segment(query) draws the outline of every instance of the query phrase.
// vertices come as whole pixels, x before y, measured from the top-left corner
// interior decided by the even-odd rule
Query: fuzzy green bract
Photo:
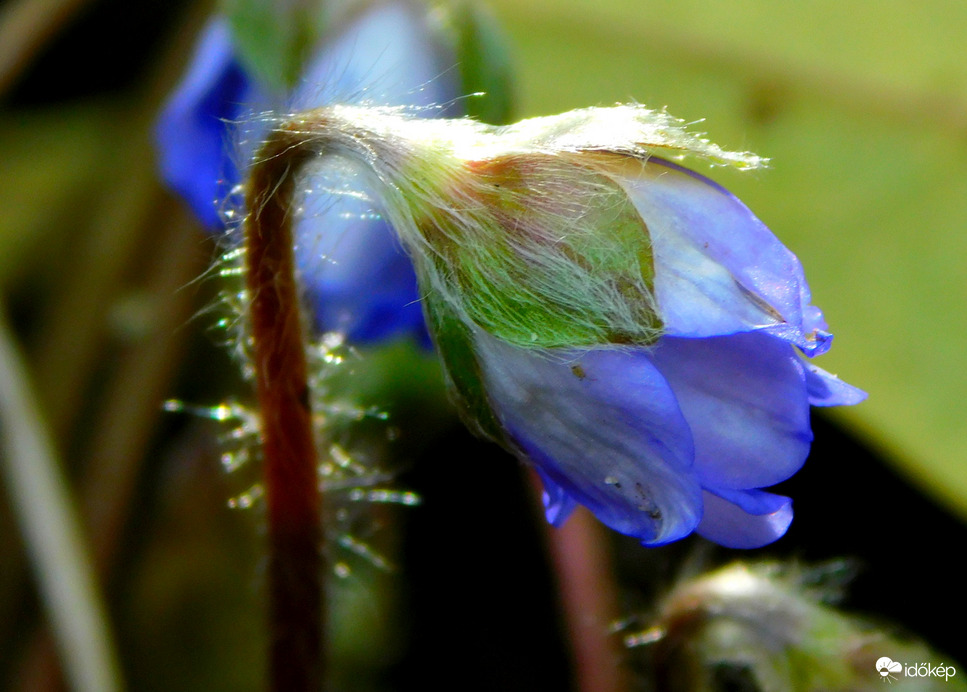
[[[506,342],[532,348],[584,347],[602,344],[645,345],[656,341],[662,325],[654,303],[653,268],[649,231],[633,202],[609,169],[620,158],[620,165],[643,165],[654,149],[674,155],[684,150],[714,160],[751,168],[762,162],[752,154],[730,154],[686,132],[670,116],[638,106],[589,109],[497,128],[466,119],[432,122],[409,116],[401,109],[333,106],[305,118],[306,134],[325,139],[332,154],[345,153],[367,163],[378,184],[383,183],[385,211],[413,256],[424,286],[438,293],[463,322],[477,325]]]
[[[625,194],[610,179],[582,166],[567,165],[563,171],[557,158],[509,157],[470,165],[473,184],[461,189],[451,186],[452,195],[467,199],[467,217],[459,210],[419,219],[419,229],[434,251],[419,265],[462,317],[503,340],[517,345],[548,348],[603,343],[650,343],[658,333],[653,298],[653,272],[647,230]]]

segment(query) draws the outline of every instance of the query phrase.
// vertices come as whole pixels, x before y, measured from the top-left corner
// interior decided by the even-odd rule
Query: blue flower
[[[269,127],[262,114],[310,109],[333,101],[412,106],[425,116],[460,115],[459,105],[451,102],[459,93],[453,55],[426,14],[413,2],[375,3],[333,37],[325,41],[306,64],[300,84],[290,93],[282,93],[259,82],[241,63],[226,19],[216,17],[203,31],[186,76],[167,102],[156,129],[161,174],[166,183],[186,200],[199,219],[214,233],[223,229],[227,220],[221,210],[240,181],[247,162]],[[337,168],[317,171],[310,179],[312,210],[299,222],[297,259],[318,329],[343,331],[354,342],[369,342],[407,331],[426,338],[413,268],[387,223],[374,211],[370,191],[355,183],[351,195],[335,189],[342,173]]]
[[[690,154],[743,167],[760,163],[753,155],[728,153],[688,133],[672,117],[637,106],[587,109],[497,129],[467,120],[428,121],[372,104],[424,98],[423,105],[447,102],[439,59],[426,53],[425,24],[402,3],[373,8],[311,62],[304,86],[284,98],[270,95],[248,78],[233,55],[227,31],[216,24],[207,32],[194,67],[162,118],[159,135],[166,178],[205,216],[239,179],[229,161],[219,119],[250,121],[242,141],[260,142],[267,127],[251,115],[265,108],[305,109],[333,100],[334,92],[314,86],[332,75],[352,83],[401,67],[385,84],[423,85],[424,91],[367,90],[362,95],[369,107],[330,106],[300,117],[300,125],[322,155],[310,178],[312,188],[337,192],[316,212],[304,214],[297,229],[297,259],[321,328],[345,330],[351,339],[372,339],[422,327],[421,302],[461,411],[476,430],[510,449],[543,478],[547,519],[557,526],[581,503],[607,525],[652,546],[676,540],[694,531],[724,546],[752,549],[783,535],[792,520],[791,499],[764,490],[792,476],[806,460],[812,438],[808,407],[856,404],[866,394],[801,359],[824,353],[832,342],[820,311],[813,305],[800,262],[740,201],[710,180],[655,156]],[[385,31],[387,21],[423,38],[397,53],[399,31]],[[369,212],[381,208],[395,230]],[[408,261],[400,246],[411,254],[420,290]]]
[[[791,499],[764,490],[790,477],[803,465],[811,445],[810,406],[851,405],[866,394],[803,360],[829,350],[832,338],[811,296],[799,260],[733,195],[706,178],[655,155],[686,153],[749,168],[762,163],[755,155],[725,152],[686,131],[669,116],[636,105],[577,111],[496,128],[449,120],[433,127],[384,111],[333,108],[319,114],[317,135],[374,168],[389,217],[414,258],[430,327],[458,404],[470,425],[534,467],[544,482],[547,520],[560,525],[578,503],[587,506],[604,524],[656,546],[696,532],[726,547],[757,548],[783,535],[792,520]]]
[[[819,310],[810,304],[809,290],[799,260],[734,196],[701,175],[654,157],[628,177],[617,177],[650,233],[654,265],[654,291],[663,333],[654,343],[630,348],[612,344],[572,349],[531,349],[506,342],[476,327],[468,330],[487,401],[506,445],[535,467],[544,482],[547,519],[559,526],[579,503],[588,507],[602,522],[651,546],[682,538],[693,531],[721,545],[736,548],[756,548],[783,536],[792,519],[791,499],[762,490],[794,475],[806,460],[812,439],[809,406],[855,405],[866,394],[801,359],[796,348],[811,356],[828,350],[831,339]]]

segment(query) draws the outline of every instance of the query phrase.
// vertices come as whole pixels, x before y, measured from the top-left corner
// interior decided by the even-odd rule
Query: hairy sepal
[[[638,105],[591,108],[497,127],[466,119],[430,121],[416,117],[403,108],[331,106],[288,119],[282,127],[293,135],[293,146],[307,146],[321,156],[346,156],[364,164],[382,198],[382,206],[414,259],[424,292],[436,293],[458,320],[477,326],[511,344],[532,348],[574,348],[607,344],[637,346],[652,344],[662,332],[654,296],[651,243],[647,227],[619,181],[655,153],[671,159],[691,155],[742,168],[761,166],[764,160],[751,154],[730,153],[685,130],[680,121]]]

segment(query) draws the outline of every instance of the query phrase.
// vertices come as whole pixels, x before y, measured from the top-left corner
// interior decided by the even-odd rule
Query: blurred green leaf
[[[71,221],[100,189],[113,149],[110,145],[114,114],[110,109],[95,106],[47,111],[5,112],[0,118],[0,180],[4,181],[0,188],[0,290],[6,290],[16,279],[25,275],[29,267],[48,254],[48,243],[58,241],[56,233],[69,233],[73,227]]]
[[[480,94],[466,101],[468,115],[484,122],[496,124],[506,124],[513,119],[514,86],[513,67],[502,29],[497,23],[486,7],[472,0],[442,3],[438,11],[454,36],[455,52],[462,80],[462,91],[467,94]]]
[[[223,9],[229,21],[241,60],[247,68],[259,77],[265,85],[272,89],[283,92],[296,85],[308,52],[325,30],[325,15],[322,4],[317,0],[286,0],[279,2],[265,2],[261,0],[224,0]]]
[[[772,158],[772,170],[750,176],[714,169],[710,174],[737,193],[802,258],[818,305],[823,308],[836,338],[833,350],[816,363],[870,392],[867,403],[831,413],[898,461],[909,477],[967,517],[967,453],[964,448],[967,340],[964,220],[967,216],[967,68],[962,47],[967,30],[967,5],[936,0],[916,5],[877,1],[776,3],[764,1],[652,0],[534,0],[528,3],[492,1],[515,44],[523,117],[633,99],[688,120],[708,119],[695,127],[725,147],[751,150]]]

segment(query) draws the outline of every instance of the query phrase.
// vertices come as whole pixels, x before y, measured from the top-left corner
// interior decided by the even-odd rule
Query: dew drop
[[[249,461],[249,452],[247,448],[243,448],[233,452],[226,452],[221,455],[220,460],[225,471],[230,473],[239,469]]]
[[[225,421],[234,417],[234,411],[232,407],[223,404],[211,408],[208,416],[217,421]]]
[[[335,444],[330,446],[330,454],[334,462],[339,466],[343,468],[348,468],[352,463],[352,457],[344,448]]]
[[[407,506],[415,506],[420,504],[421,500],[418,494],[411,492],[404,492],[400,494],[400,503]]]
[[[660,640],[664,637],[665,633],[661,628],[656,627],[645,631],[625,636],[624,641],[624,645],[629,648],[651,644]]]
[[[239,495],[228,500],[228,506],[232,509],[247,509],[253,506],[263,495],[263,489],[260,483],[252,486],[249,490]]]

